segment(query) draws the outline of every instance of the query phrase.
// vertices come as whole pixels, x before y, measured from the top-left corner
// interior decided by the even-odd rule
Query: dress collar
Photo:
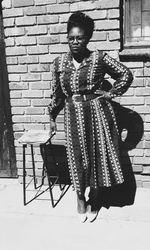
[[[68,52],[67,53],[66,60],[67,58],[66,63],[66,67],[72,69],[76,70],[76,69],[73,63],[73,57],[70,51]],[[89,51],[87,57],[86,56],[80,64],[79,68],[81,68],[85,66],[90,62],[91,62],[93,53],[92,51]]]

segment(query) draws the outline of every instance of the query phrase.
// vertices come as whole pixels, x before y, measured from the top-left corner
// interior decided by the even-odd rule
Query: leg
[[[77,211],[79,214],[83,214],[86,213],[86,202],[85,198],[84,193],[80,194],[77,192]]]

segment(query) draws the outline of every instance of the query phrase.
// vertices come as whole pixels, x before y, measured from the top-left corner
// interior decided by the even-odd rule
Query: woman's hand
[[[51,137],[51,135],[56,133],[56,122],[52,121],[50,121],[50,130],[49,134]]]
[[[100,95],[101,98],[106,98],[107,100],[111,100],[112,98],[111,94],[110,93],[110,92],[99,90],[98,89],[95,93]]]
[[[109,100],[113,99],[112,98],[111,94],[109,93],[111,92],[108,92],[104,91],[103,94],[104,98],[108,99]]]

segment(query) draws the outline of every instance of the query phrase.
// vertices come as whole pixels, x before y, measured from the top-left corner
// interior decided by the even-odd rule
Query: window
[[[125,0],[124,9],[125,13],[124,18],[125,18],[124,23],[124,47],[146,47],[150,46],[150,0]]]

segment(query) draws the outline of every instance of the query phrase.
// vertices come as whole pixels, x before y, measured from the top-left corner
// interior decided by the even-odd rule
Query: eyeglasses
[[[67,39],[68,37],[68,42],[71,43],[72,43],[76,40],[78,43],[81,43],[87,39],[87,37],[85,36],[68,36]]]

